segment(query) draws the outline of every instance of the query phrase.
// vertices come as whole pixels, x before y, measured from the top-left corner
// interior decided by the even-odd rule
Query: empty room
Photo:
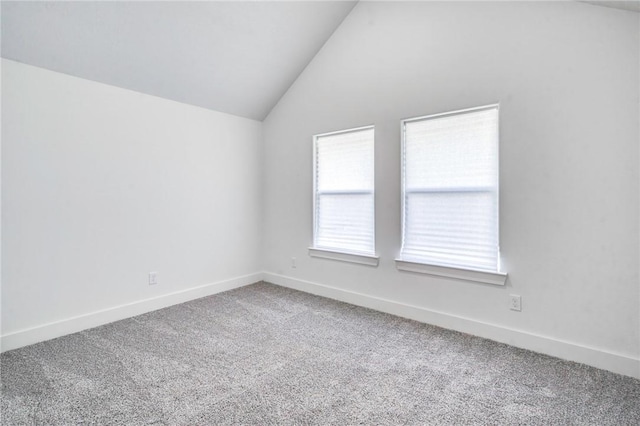
[[[1,1],[1,140],[0,425],[639,425],[640,417],[640,2],[631,1],[358,1]]]

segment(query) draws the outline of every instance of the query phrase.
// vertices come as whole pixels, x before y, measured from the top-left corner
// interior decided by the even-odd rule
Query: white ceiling
[[[194,105],[262,121],[358,1],[235,1],[231,2],[151,1],[22,2],[2,1],[2,38],[1,49],[2,57],[64,73]],[[583,1],[588,3],[640,12],[640,1]]]
[[[253,2],[10,2],[2,1],[2,57],[72,75],[215,110],[259,120],[265,117],[355,5],[356,1]]]

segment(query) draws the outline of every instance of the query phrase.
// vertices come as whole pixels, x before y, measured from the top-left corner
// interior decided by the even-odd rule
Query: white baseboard
[[[262,273],[256,273],[204,285],[122,305],[74,317],[3,335],[0,340],[0,348],[2,352],[10,350],[73,333],[142,314],[177,304],[252,284],[262,280]]]
[[[577,362],[640,379],[640,359],[549,337],[432,310],[312,282],[271,273],[265,272],[247,275],[213,283],[78,316],[7,334],[0,337],[0,347],[2,352],[77,332],[177,304],[241,287],[263,280],[274,284],[368,308],[398,316],[466,333],[564,359]]]
[[[368,308],[398,316],[481,337],[507,344],[517,347],[588,365],[620,374],[640,379],[640,359],[595,348],[536,334],[432,310],[399,302],[341,289],[322,284],[266,272],[262,275],[264,281],[278,285]]]

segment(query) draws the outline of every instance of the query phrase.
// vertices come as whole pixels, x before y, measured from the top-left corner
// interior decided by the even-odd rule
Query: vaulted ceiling
[[[2,57],[79,77],[261,121],[277,102],[355,5],[356,1],[252,2],[93,2],[2,2]]]
[[[21,2],[1,1],[2,57],[79,77],[248,118],[263,120],[355,5],[358,1],[233,1],[229,2],[153,1]],[[640,1],[583,1],[590,3],[640,12]]]

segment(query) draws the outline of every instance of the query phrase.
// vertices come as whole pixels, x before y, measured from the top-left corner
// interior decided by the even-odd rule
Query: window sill
[[[314,257],[335,260],[371,266],[377,267],[379,262],[379,257],[369,255],[339,252],[309,247],[309,256]]]
[[[432,265],[412,262],[396,259],[396,266],[398,270],[412,272],[420,273],[433,276],[449,278],[466,281],[500,286],[504,286],[506,282],[507,274],[499,272],[492,272]]]

